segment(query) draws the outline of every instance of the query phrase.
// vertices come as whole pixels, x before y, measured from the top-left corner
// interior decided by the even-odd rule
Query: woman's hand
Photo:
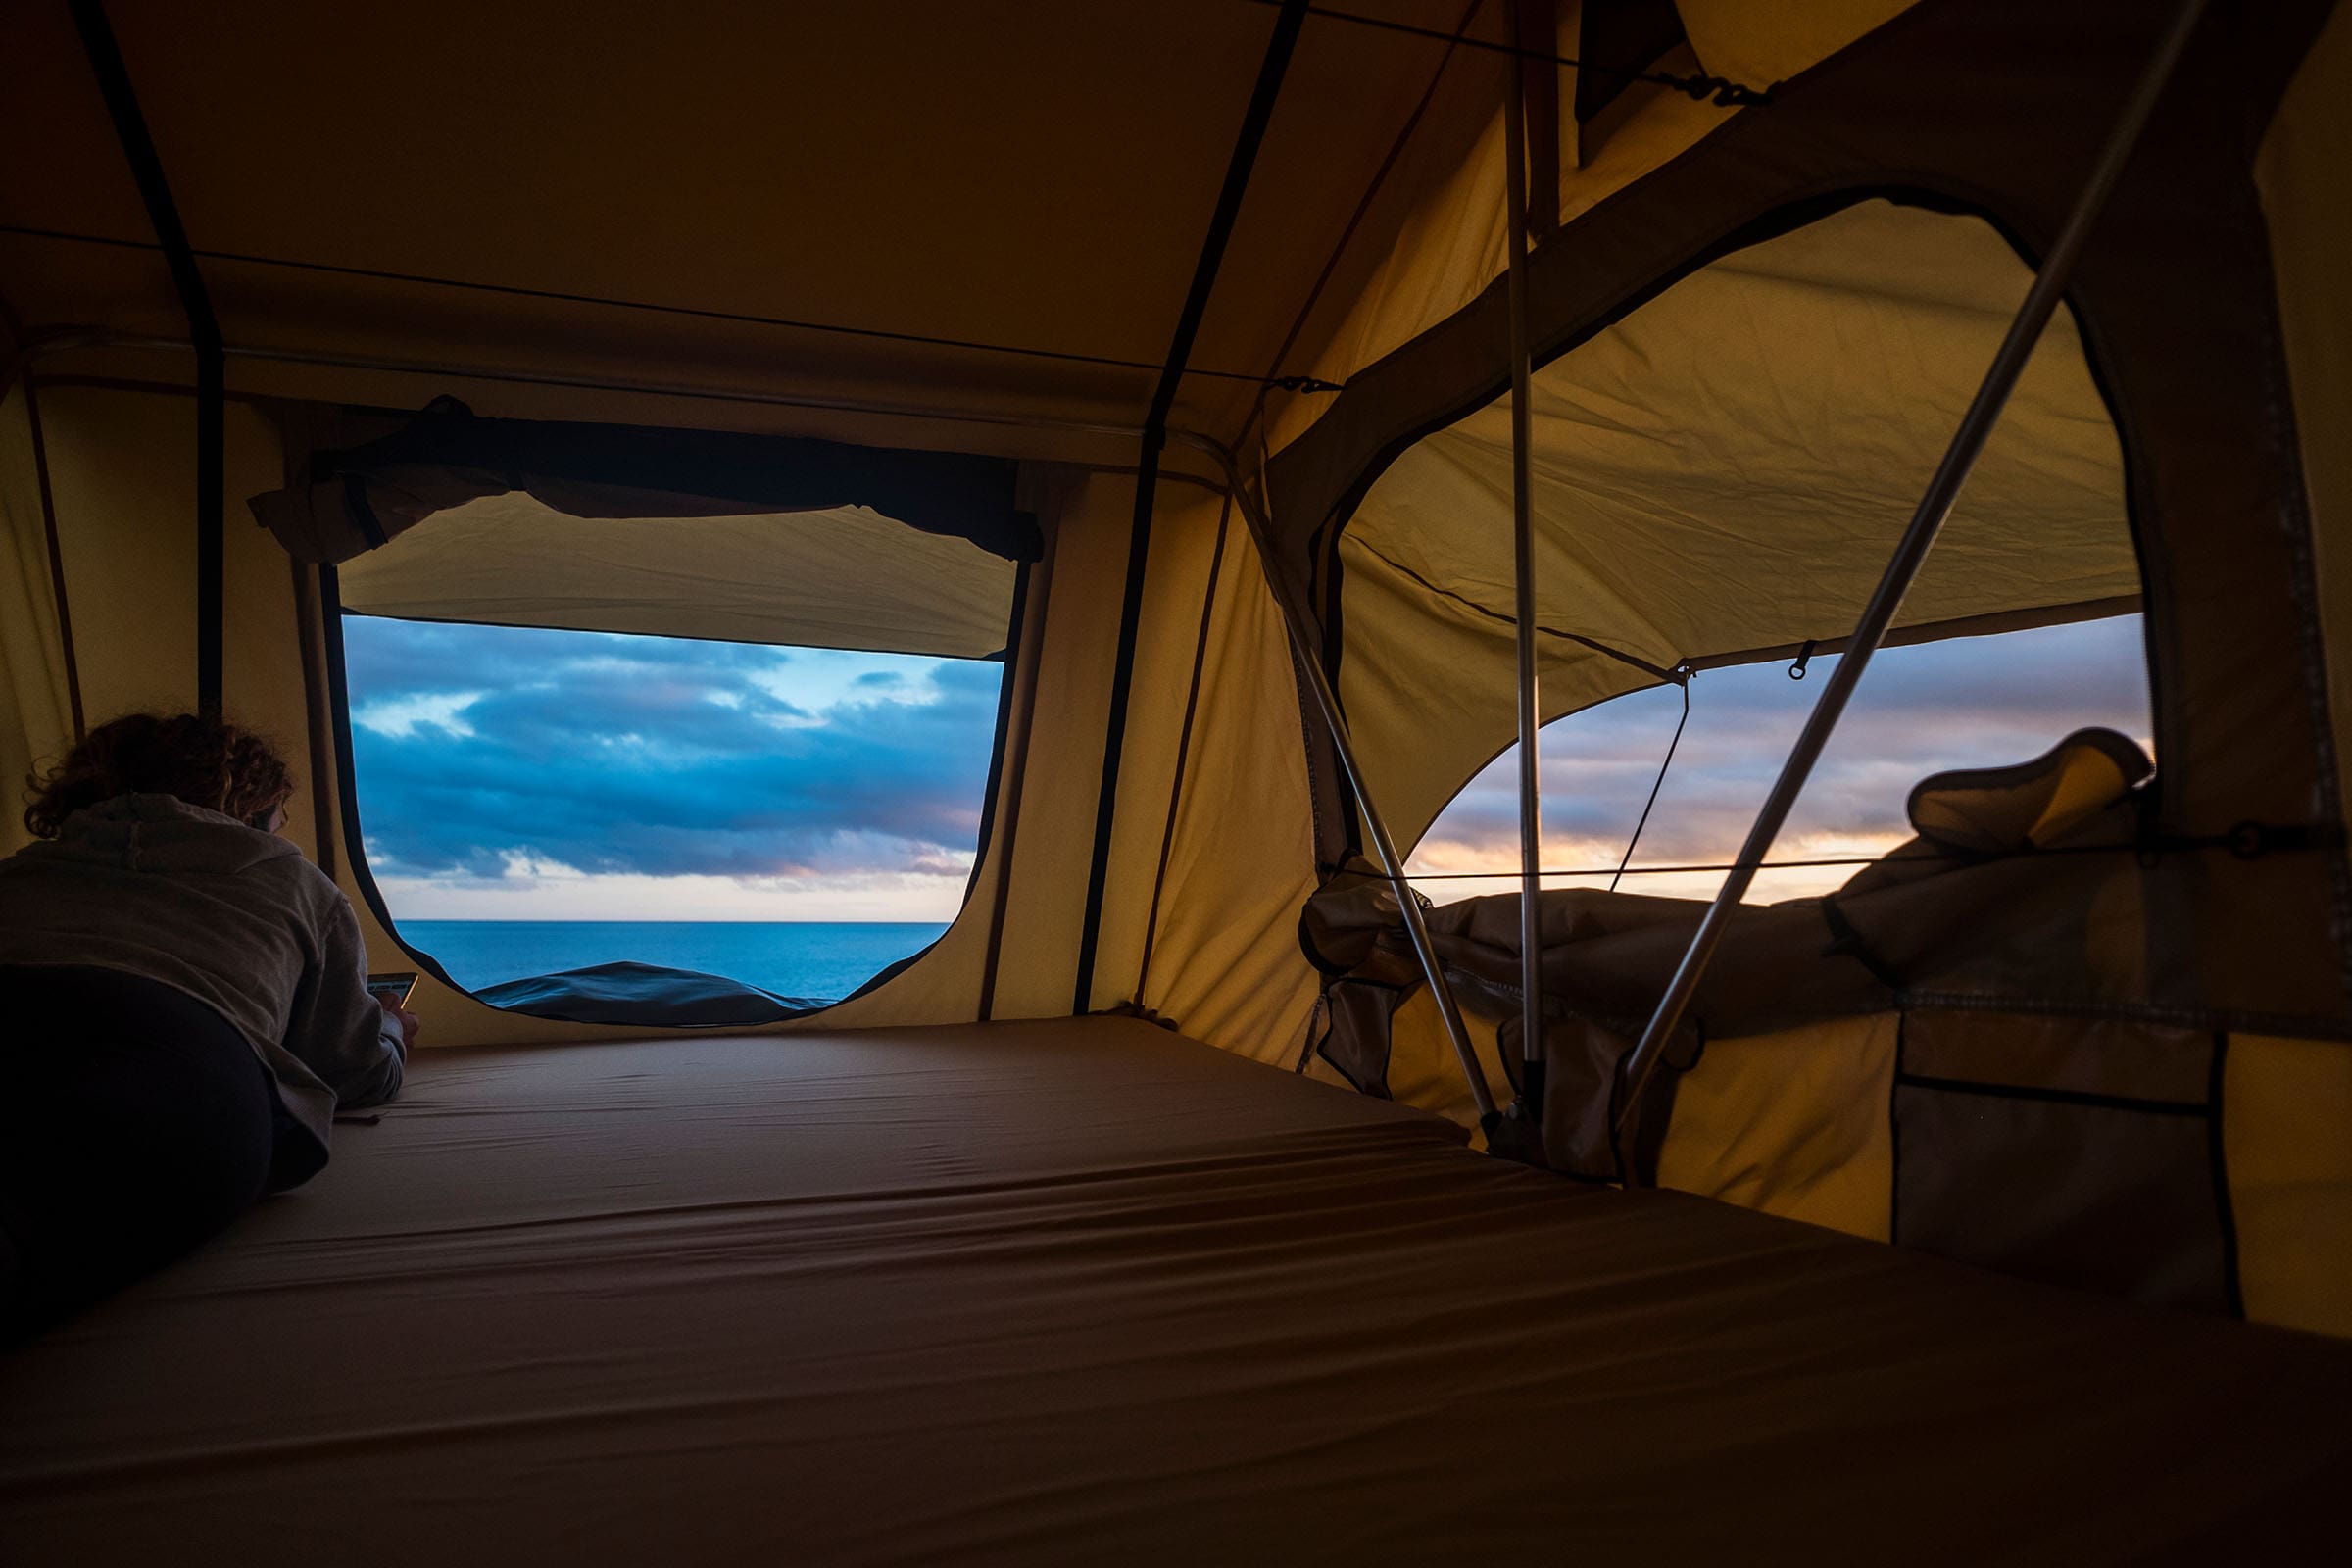
[[[404,1054],[414,1048],[419,1031],[419,1020],[415,1013],[379,996],[375,999],[384,1014],[398,1025],[402,1037]]]

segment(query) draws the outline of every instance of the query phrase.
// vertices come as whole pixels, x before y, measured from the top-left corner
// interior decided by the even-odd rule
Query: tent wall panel
[[[2342,109],[2352,87],[2352,15],[2339,6],[2303,63],[2266,135],[2256,167],[2270,241],[2292,404],[2273,409],[2272,418],[2291,425],[2301,456],[2328,668],[2329,707],[2340,755],[2352,744],[2352,293],[2344,285],[2346,256],[2352,254],[2352,197],[2344,172],[2352,164],[2352,123]],[[2339,784],[2352,792],[2352,770],[2339,770]]]
[[[992,1015],[1001,1018],[1057,1016],[1069,1012],[1080,937],[1110,691],[1111,650],[1115,644],[1134,483],[1120,475],[1072,472],[1054,477],[1040,517],[1053,538],[1052,582],[1038,670],[1036,738],[1031,742]]]
[[[1658,1184],[1881,1241],[1889,1239],[1894,1176],[1893,1120],[1889,1112],[1901,1019],[1895,1014],[1882,1013],[1745,1038],[1709,1041],[1692,1070],[1675,1079],[1673,1116],[1658,1160]]]
[[[52,385],[41,390],[43,425],[86,712],[92,724],[129,710],[185,710],[195,704],[194,533],[193,529],[194,412],[193,399]],[[242,692],[225,692],[232,714],[244,712]]]
[[[1188,693],[1191,689],[1200,613],[1220,509],[1220,496],[1162,476],[1157,486],[1143,607],[1127,704],[1110,852],[1089,1005],[1097,1009],[1133,1002],[1143,964],[1144,945]]]
[[[1391,1048],[1385,1080],[1391,1097],[1400,1103],[1435,1111],[1468,1130],[1475,1131],[1480,1120],[1460,1065],[1426,987],[1417,988],[1391,1018]],[[1507,1082],[1496,1023],[1492,1017],[1466,1012],[1464,1021],[1483,1073],[1498,1095]]]
[[[1144,1004],[1194,1037],[1259,1060],[1296,1063],[1318,986],[1294,938],[1298,908],[1314,882],[1311,797],[1298,735],[1298,698],[1287,638],[1248,532],[1238,514],[1229,519],[1181,795],[1178,802]],[[1159,722],[1180,726],[1185,693],[1173,690]],[[1165,828],[1165,800],[1159,812],[1140,812],[1154,827]],[[1156,869],[1157,844],[1141,864]]]
[[[21,789],[24,776],[58,758],[74,739],[65,648],[54,591],[47,530],[40,499],[27,389],[21,384],[0,401],[0,778],[8,786],[0,798],[0,855],[19,848],[29,838],[21,818]]]
[[[2253,1320],[2352,1337],[2352,1053],[2341,1043],[2238,1035],[2230,1039],[2224,1088],[2225,1148],[2244,1310]]]
[[[193,705],[195,401],[185,395],[36,381],[86,719],[93,725],[126,711],[183,710]],[[306,779],[312,767],[290,574],[284,553],[256,529],[231,522],[224,543],[224,705],[229,717],[267,734]],[[274,484],[278,462],[274,434],[250,408],[233,404],[227,409],[225,494],[234,499],[255,484]],[[299,808],[290,813],[288,835],[314,854],[314,818]]]

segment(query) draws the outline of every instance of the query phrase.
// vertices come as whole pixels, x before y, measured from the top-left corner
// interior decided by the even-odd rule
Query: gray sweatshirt
[[[68,816],[58,840],[34,843],[0,861],[0,965],[87,965],[122,971],[168,985],[211,1006],[244,1035],[271,1076],[287,1113],[326,1149],[334,1111],[387,1102],[400,1091],[405,1055],[399,1031],[365,988],[366,955],[357,917],[342,892],[287,840],[162,794],[129,794]]]

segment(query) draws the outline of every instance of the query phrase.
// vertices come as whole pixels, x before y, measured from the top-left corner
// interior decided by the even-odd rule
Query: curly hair
[[[32,777],[24,821],[35,839],[58,837],[67,817],[81,809],[129,792],[166,794],[258,827],[268,827],[270,815],[294,791],[289,768],[270,743],[255,733],[218,719],[185,713],[164,716],[135,712],[94,728],[47,774]]]

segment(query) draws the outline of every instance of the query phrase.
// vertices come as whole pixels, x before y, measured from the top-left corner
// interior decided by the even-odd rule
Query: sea
[[[431,955],[462,985],[470,989],[623,959],[722,976],[783,996],[820,1001],[844,998],[887,965],[922,950],[945,930],[945,924],[910,922],[715,922],[470,921],[403,919],[398,930],[410,947]]]

